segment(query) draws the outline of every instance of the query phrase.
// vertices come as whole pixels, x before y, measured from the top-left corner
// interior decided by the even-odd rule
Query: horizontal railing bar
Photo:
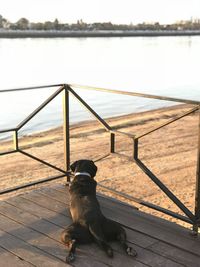
[[[127,95],[140,97],[157,99],[162,100],[176,102],[191,104],[200,105],[200,101],[191,100],[185,99],[175,98],[163,96],[147,94],[143,93],[134,92],[117,90],[101,88],[96,87],[79,85],[75,84],[67,84],[71,87],[75,87],[76,88],[90,90],[106,92],[111,93],[122,94]],[[60,86],[62,86],[65,84],[53,84],[55,85],[36,86],[32,87],[18,88],[8,89],[4,89],[0,90],[0,93],[10,92],[19,91],[31,90],[38,89],[48,88]]]
[[[1,152],[0,155],[1,156],[9,154],[12,154],[18,152],[17,150],[13,150],[9,151]]]
[[[53,176],[48,178],[42,179],[32,182],[28,183],[18,186],[10,188],[0,191],[0,195],[7,194],[5,193],[10,193],[15,191],[29,187],[39,184],[46,183],[44,182],[49,182],[55,180],[60,179],[66,176],[67,174],[66,172],[66,175],[62,174],[63,175]]]
[[[0,134],[3,133],[11,132],[16,131],[19,129],[17,128],[8,128],[10,129],[6,129],[0,130]]]
[[[78,89],[83,89],[87,90],[100,91],[109,93],[113,93],[126,95],[140,97],[155,99],[168,101],[184,103],[189,104],[200,105],[200,101],[190,100],[186,99],[174,98],[165,96],[153,95],[149,94],[141,93],[126,91],[117,90],[101,88],[96,87],[86,86],[74,84],[69,84],[70,87],[74,87]]]
[[[105,159],[110,156],[110,153],[107,154],[103,156],[93,160],[95,162],[97,162]]]
[[[133,139],[134,137],[135,139],[135,135],[133,134],[128,133],[116,130],[112,130],[109,132],[116,134],[123,135]]]
[[[193,224],[193,223],[188,217],[181,215],[169,210],[156,205],[142,200],[131,196],[125,193],[121,192],[118,191],[109,187],[105,186],[101,184],[99,184],[97,185],[116,194],[120,196],[129,200],[134,201],[134,202],[147,207],[153,209],[171,216],[175,218],[179,219],[188,223]]]
[[[18,151],[26,156],[31,158],[45,165],[58,171],[64,173],[62,174],[66,174],[66,171],[59,168],[43,160],[39,159],[39,158],[28,153],[22,150],[18,149]]]
[[[3,89],[1,90],[0,88],[0,93],[13,92],[20,91],[24,91],[38,89],[50,88],[54,87],[63,86],[63,84],[55,84],[53,85],[38,86],[30,87],[21,88],[7,89]]]
[[[190,221],[196,222],[196,218],[193,214],[178,198],[162,183],[142,162],[138,159],[134,161],[140,168],[144,173],[146,173],[149,178],[165,193],[176,205],[181,210],[192,220]]]
[[[40,111],[50,102],[62,91],[64,90],[64,87],[62,86],[57,90],[49,97],[37,108],[26,118],[17,126],[18,130],[20,129],[29,121]]]
[[[108,131],[112,130],[110,126],[94,111],[75,91],[70,87],[68,85],[67,88],[70,92],[84,107],[104,126],[104,128]]]
[[[117,191],[118,190],[113,189],[110,187],[105,186],[100,183],[98,183],[98,186],[113,192],[114,193],[115,193],[123,197],[133,201],[139,204],[143,203],[143,201],[137,198],[131,196],[125,193]]]
[[[119,152],[116,152],[113,154],[119,157],[122,157],[128,159],[130,161],[134,162],[135,161],[133,157],[123,154]]]
[[[184,113],[179,115],[176,117],[171,119],[164,123],[159,125],[160,126],[155,127],[148,131],[140,135],[135,136],[136,140],[137,139],[141,138],[149,134],[154,132],[155,131],[164,127],[182,118],[190,114],[195,112],[196,111],[200,109],[200,107],[198,106],[195,107]]]

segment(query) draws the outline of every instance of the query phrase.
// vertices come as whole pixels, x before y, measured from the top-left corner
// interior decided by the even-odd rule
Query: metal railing
[[[13,132],[13,150],[11,151],[0,153],[0,156],[18,152],[47,166],[60,172],[59,175],[50,177],[10,188],[0,191],[0,195],[5,194],[20,189],[62,178],[67,176],[67,182],[70,182],[70,136],[69,113],[69,94],[73,95],[101,124],[110,134],[110,154],[115,153],[115,138],[116,134],[124,135],[131,139],[133,143],[133,156],[129,159],[134,161],[137,165],[175,204],[185,215],[181,215],[175,212],[131,196],[100,184],[98,185],[101,187],[130,200],[147,207],[161,212],[188,223],[192,225],[194,233],[198,233],[198,229],[200,225],[200,101],[187,100],[183,99],[168,97],[146,94],[131,92],[114,90],[69,84],[58,84],[56,85],[13,89],[7,90],[1,90],[0,93],[40,89],[54,87],[59,87],[56,91],[26,118],[14,128],[4,129],[0,130],[0,133]],[[145,136],[174,122],[195,112],[199,112],[198,148],[197,159],[196,180],[195,203],[194,213],[187,208],[170,190],[141,160],[138,155],[138,147],[140,139]],[[93,110],[72,88],[77,88],[82,89],[93,90],[110,93],[120,94],[139,97],[189,104],[193,107],[186,112],[171,119],[166,122],[159,125],[140,135],[136,135],[119,131],[114,129]],[[19,145],[18,131],[61,92],[63,93],[63,110],[64,118],[63,122],[64,136],[64,163],[65,169],[59,168],[29,153],[22,150]]]

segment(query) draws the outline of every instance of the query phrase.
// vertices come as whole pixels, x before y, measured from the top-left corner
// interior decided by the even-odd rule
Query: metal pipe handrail
[[[62,86],[57,90],[47,99],[37,108],[26,118],[17,126],[17,130],[19,130],[29,121],[41,110],[50,102],[61,92],[64,90],[64,86]]]
[[[0,134],[3,133],[13,132],[19,129],[15,128],[9,128],[7,129],[0,130]]]
[[[29,87],[20,88],[6,89],[0,89],[0,93],[6,93],[10,92],[25,91],[31,90],[42,89],[56,87],[62,86],[65,84],[54,84],[52,85],[37,86]]]
[[[16,150],[11,150],[4,152],[0,152],[0,156],[4,156],[5,155],[16,153]]]
[[[184,99],[179,98],[175,98],[164,96],[155,95],[143,93],[134,92],[117,90],[101,88],[97,87],[86,86],[74,84],[69,84],[69,86],[74,88],[88,90],[99,91],[103,92],[119,94],[132,96],[139,97],[155,99],[160,100],[175,102],[180,103],[191,104],[196,105],[200,105],[200,101]]]
[[[20,149],[18,149],[18,153],[19,152],[24,155],[41,163],[58,171],[64,174],[66,174],[66,171],[62,170],[62,169],[55,166],[56,165],[49,164],[51,163],[44,161],[46,160],[42,160],[35,156],[27,152]]]
[[[60,174],[62,175],[53,176],[46,178],[38,180],[24,184],[17,186],[2,190],[0,193],[3,194],[11,193],[17,190],[22,189],[28,188],[32,186],[48,182],[55,180],[60,179],[66,176],[66,174]]]
[[[106,130],[110,131],[111,129],[111,127],[96,113],[82,98],[69,86],[68,85],[68,89],[73,96],[77,99],[78,99],[81,104],[88,110],[89,110],[92,115],[103,125]]]
[[[193,108],[188,111],[184,112],[184,113],[177,116],[178,117],[172,118],[173,119],[166,121],[168,122],[163,122],[165,123],[158,125],[160,126],[155,127],[152,129],[142,134],[136,135],[135,138],[138,139],[143,137],[151,133],[153,133],[153,132],[162,128],[180,119],[186,117],[186,116],[191,114],[194,113],[194,112],[199,110],[199,106],[197,106]]]
[[[191,221],[195,222],[196,220],[195,216],[192,213],[175,195],[155,176],[147,167],[147,166],[138,159],[134,161],[147,175],[166,195],[179,207],[179,209],[183,211],[191,220]]]
[[[124,132],[122,132],[118,130],[113,130],[113,128],[110,132],[114,134],[117,134],[125,136],[130,138],[133,139],[135,138],[135,135],[130,133]]]
[[[184,99],[179,98],[175,98],[164,96],[155,95],[143,93],[134,92],[118,90],[109,89],[84,85],[72,84],[68,84],[68,86],[73,87],[80,89],[90,90],[97,91],[126,95],[139,97],[156,99],[158,100],[162,100],[176,102],[189,104],[200,105],[200,101]],[[64,84],[55,84],[51,85],[37,86],[20,88],[6,89],[0,89],[0,93],[14,92],[18,91],[22,91],[31,90],[48,88],[62,86],[66,85]]]
[[[115,194],[126,199],[133,201],[136,203],[141,205],[158,211],[164,213],[177,219],[179,219],[186,222],[190,224],[193,224],[193,221],[189,218],[180,214],[178,214],[167,209],[156,205],[138,198],[134,197],[122,192],[116,190],[110,187],[105,186],[100,183],[98,183],[98,186],[104,189],[111,191]]]

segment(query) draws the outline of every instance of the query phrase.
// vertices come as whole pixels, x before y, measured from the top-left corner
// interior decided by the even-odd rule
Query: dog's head
[[[75,161],[70,167],[72,171],[76,174],[78,172],[83,173],[81,172],[85,172],[89,173],[92,178],[94,178],[96,174],[97,170],[97,166],[95,165],[93,161],[89,160],[77,160],[79,161]]]

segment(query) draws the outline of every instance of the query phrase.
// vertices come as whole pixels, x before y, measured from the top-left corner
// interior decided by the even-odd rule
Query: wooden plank
[[[64,187],[64,191],[58,191],[53,188],[48,189],[44,188],[41,190],[37,192],[40,194],[42,194],[48,197],[61,202],[68,206],[69,206],[69,196],[68,187]],[[122,204],[122,202],[115,201],[114,202],[112,198],[106,198],[102,196],[98,196],[98,200],[101,201],[101,206],[107,206],[107,204],[112,205],[113,209],[119,209],[123,211],[124,209],[125,208],[127,212],[131,212],[132,210],[136,210],[135,207],[133,207],[129,205]],[[55,187],[58,188],[58,186]]]
[[[64,229],[63,228],[56,225],[57,224],[52,223],[45,219],[41,218],[38,216],[25,211],[15,206],[8,204],[10,203],[1,202],[0,207],[0,214],[4,215],[13,220],[22,224],[27,225],[31,228],[42,233],[47,233],[45,234],[52,238],[56,240],[57,234],[57,233],[62,231]],[[67,222],[67,217],[66,220]]]
[[[29,228],[1,215],[0,218],[0,229],[6,232],[9,232],[9,234],[20,240],[24,241],[32,246],[37,248],[51,256],[53,256],[60,261],[60,260],[64,262],[67,254],[67,252],[64,245],[40,233]],[[90,258],[86,253],[80,252],[77,257],[78,259],[76,262],[75,266],[89,266],[87,263],[89,258],[91,266],[108,266],[103,263],[99,262],[92,257],[90,254]],[[12,244],[10,244],[10,248],[8,249],[12,249]],[[84,258],[85,263],[82,262],[83,258]],[[69,265],[65,263],[65,266],[71,266]],[[4,239],[4,235],[0,238]],[[0,258],[1,260],[1,255]]]
[[[0,246],[7,250],[8,250],[17,256],[31,263],[36,266],[47,267],[55,267],[53,266],[60,267],[64,266],[66,267],[66,263],[63,262],[54,257],[35,247],[22,240],[17,238],[14,236],[10,234],[0,230],[0,237],[1,235],[0,242]]]
[[[0,267],[6,267],[4,266],[9,267],[31,267],[35,266],[30,263],[22,259],[21,259],[15,255],[6,250],[1,247],[0,248]]]
[[[170,257],[165,257],[161,254],[157,253],[151,253],[154,252],[146,249],[144,251],[144,249],[133,244],[129,244],[132,248],[136,250],[138,254],[137,259],[139,261],[144,263],[149,266],[163,266],[161,267],[167,266],[174,267],[178,267],[185,266],[180,263],[179,263],[175,260],[168,258]],[[120,248],[119,244],[115,243],[112,243],[112,247],[116,250],[118,251]],[[121,267],[123,265],[122,263]],[[128,263],[127,266],[129,266]],[[126,262],[125,260],[124,262]]]
[[[64,227],[66,227],[68,224],[65,216],[49,210],[42,207],[38,208],[38,205],[30,201],[19,196],[16,197],[8,199],[7,198],[5,202],[6,202],[17,207],[26,211],[30,213],[38,216],[41,218],[47,218],[52,222],[59,226]]]
[[[126,212],[122,213],[120,211],[116,211],[110,208],[106,208],[105,210],[104,208],[104,214],[114,220],[118,221],[136,231],[141,232],[160,241],[170,244],[188,252],[196,254],[198,256],[200,256],[199,244],[194,237],[193,241],[184,237],[178,234],[177,235],[173,232],[172,231],[171,233],[169,228],[164,230],[162,227],[160,227],[159,223],[153,225],[148,219],[144,220],[139,213],[137,217],[135,214],[124,213]]]
[[[200,266],[200,257],[192,254],[193,253],[188,253],[188,252],[174,247],[165,243],[161,242],[157,242],[157,243],[152,245],[147,248],[152,251],[163,255],[170,258],[170,259],[175,260],[181,263],[186,266],[191,267],[195,267]]]
[[[111,266],[117,267],[126,266],[153,266],[151,267],[159,266],[166,267],[164,266],[181,267],[185,265],[183,265],[178,263],[168,258],[162,256],[158,254],[139,247],[135,245],[129,244],[138,252],[138,256],[136,258],[126,255],[126,253],[122,251],[121,247],[118,243],[114,242],[116,243],[111,243],[111,245],[114,251],[114,257],[112,258],[108,258],[102,250],[98,248],[96,244],[85,245],[83,246],[82,244],[80,251],[84,250],[85,252],[86,250],[89,255],[94,255],[95,252],[95,258],[103,261],[105,260],[108,265]]]
[[[69,193],[69,187],[64,187],[66,188],[66,192],[60,192],[56,190],[52,187],[47,190],[46,188],[42,188],[41,190],[38,190],[38,194],[39,193],[47,195],[53,199],[57,199],[56,200],[61,202],[64,203],[69,206],[70,201],[69,198],[70,198]]]
[[[63,214],[63,215],[71,218],[70,212],[69,211],[69,207],[64,203],[57,200],[53,199],[48,196],[48,194],[42,194],[41,192],[37,191],[33,191],[28,194],[22,195],[21,197],[29,200],[32,201],[38,205],[55,212],[58,212],[59,214]]]
[[[150,265],[146,265],[145,262],[142,257],[142,255],[140,259],[139,257],[135,258],[127,255],[124,253],[123,252],[121,248],[115,247],[113,245],[114,249],[114,257],[112,258],[107,257],[104,251],[103,251],[95,244],[92,244],[88,245],[84,245],[80,246],[80,251],[84,250],[85,251],[90,255],[95,255],[96,259],[100,260],[104,262],[110,266],[116,267],[120,267],[124,265],[125,262],[127,267],[128,266],[143,267],[149,266]],[[144,251],[144,256],[145,254],[145,249]],[[77,253],[78,255],[79,251],[77,251]]]
[[[3,242],[0,238],[0,246],[5,247],[3,248],[8,249],[13,253],[19,257],[28,261],[29,259],[34,266],[41,267],[63,267],[72,266],[68,264],[67,264],[48,254],[15,237],[9,234],[4,232],[3,234],[1,230],[0,231],[0,235],[4,234],[4,238]],[[87,255],[81,254],[76,256],[76,262],[72,264],[75,267],[108,267],[108,265],[101,262],[94,260],[91,256],[90,259]],[[1,267],[3,267],[8,265],[4,265]],[[0,259],[1,261],[1,257],[0,255]],[[144,265],[140,266],[144,267]],[[14,264],[12,267],[15,266]]]
[[[128,207],[126,208],[134,209],[138,210],[138,208],[133,205],[131,205],[127,203],[114,198],[109,196],[105,196],[104,194],[97,192],[97,196],[100,197],[101,197],[109,201],[110,202],[112,202],[118,205]],[[64,193],[68,195],[69,195],[68,189],[70,188],[68,186],[59,184],[59,185],[54,186],[52,189],[62,193]]]
[[[42,251],[59,259],[60,260],[65,261],[66,253],[64,249],[64,247],[61,243],[54,240],[32,229],[14,221],[2,215],[0,215],[0,228],[1,230],[10,234],[13,236],[30,244],[34,247],[38,248]],[[12,244],[9,245],[12,247]]]
[[[71,217],[69,212],[67,208],[69,203],[68,201],[68,197],[67,197],[69,193],[68,192],[64,193],[60,192],[57,191],[52,188],[49,189],[43,189],[32,192],[28,194],[24,194],[22,197],[31,200],[29,199],[35,200],[33,201],[39,205],[44,204],[45,204],[45,207],[47,207],[48,203],[46,203],[47,199],[43,199],[42,196],[44,196],[48,198],[48,201],[50,201],[52,205],[52,206],[49,204],[50,209],[54,207],[63,207],[63,211],[62,208],[59,211],[59,213],[61,213],[64,215],[70,216]],[[111,204],[109,200],[104,197],[100,197],[100,196],[98,197],[101,202],[101,206],[106,207],[109,203],[109,207],[111,205],[113,208],[114,210],[116,207],[117,211],[119,209],[122,211],[124,211],[124,207],[126,207],[126,212],[131,212],[136,209],[134,207],[125,205],[126,206],[122,206],[121,203],[111,201]],[[33,198],[33,194],[38,196],[39,202],[34,196]],[[52,199],[53,201],[49,200]]]

